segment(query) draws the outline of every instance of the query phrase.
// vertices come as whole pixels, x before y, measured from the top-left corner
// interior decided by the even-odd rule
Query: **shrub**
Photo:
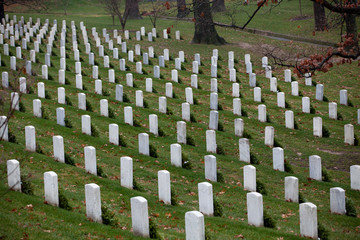
[[[283,147],[275,137],[274,139],[274,147],[279,147],[283,148]]]
[[[10,131],[8,131],[8,141],[12,143],[16,143],[17,144],[18,143],[16,139],[16,136]]]
[[[91,122],[91,136],[95,137],[99,137],[99,132],[95,125],[94,126]]]
[[[75,166],[75,162],[73,158],[69,155],[66,153],[65,154],[65,163],[70,165]]]
[[[342,117],[341,113],[338,112],[337,115],[337,120],[343,120],[343,115]]]
[[[323,126],[322,129],[322,137],[326,138],[330,137],[330,131],[326,128],[328,127]]]
[[[224,183],[225,182],[223,174],[221,172],[217,171],[217,182],[222,183]]]
[[[225,155],[225,151],[223,147],[223,146],[218,144],[216,149],[216,153],[220,155]]]
[[[158,135],[161,137],[167,136],[166,135],[165,133],[161,127],[158,127]]]
[[[323,101],[325,102],[329,102],[328,98],[325,96],[323,96]]]
[[[158,158],[158,156],[156,147],[151,144],[149,146],[150,152],[150,156],[154,158]]]
[[[264,227],[271,228],[275,228],[276,226],[276,221],[266,212],[268,211],[264,211],[263,213]]]
[[[264,184],[260,181],[258,180],[256,180],[256,192],[257,192],[263,195],[267,195],[267,191]]]
[[[135,178],[133,178],[133,189],[141,192],[144,191],[143,187],[142,186],[138,184]]]
[[[218,130],[220,131],[224,131],[224,127],[222,123],[223,122],[218,122]]]
[[[97,165],[97,176],[105,178],[107,178],[107,176],[104,172],[101,166]]]
[[[102,203],[101,206],[101,215],[103,224],[113,226],[115,226],[117,222],[115,218],[115,213],[109,210],[109,208],[107,204]]]
[[[65,103],[70,106],[73,106],[71,101],[69,97],[67,95],[65,98]]]
[[[220,218],[223,214],[223,209],[221,205],[216,197],[214,197],[213,200],[214,216],[219,216]]]
[[[177,201],[176,194],[174,190],[175,189],[171,189],[171,205],[173,206],[177,206]]]
[[[23,103],[20,101],[19,104],[19,111],[22,112],[26,112],[26,109]]]
[[[103,90],[102,95],[105,96],[110,96],[110,94],[107,90]]]
[[[119,146],[126,147],[127,147],[127,144],[123,136],[121,135],[119,135]]]
[[[198,105],[199,103],[197,99],[198,98],[193,98],[193,101],[194,105]]]
[[[307,202],[307,200],[300,191],[299,194],[299,203],[303,203]]]
[[[71,83],[66,77],[65,80],[65,85],[71,85]]]
[[[251,153],[250,154],[250,163],[253,164],[259,164],[259,161],[257,157],[255,157],[257,156]]]
[[[41,147],[37,142],[36,145],[36,153],[43,154],[44,154],[44,152]]]
[[[353,103],[348,99],[348,106],[353,107],[354,107]]]
[[[162,239],[162,238],[159,233],[158,233],[156,224],[155,223],[152,219],[153,218],[149,218],[149,234],[151,239]]]
[[[246,110],[242,109],[241,111],[241,115],[244,117],[248,117],[248,114]]]
[[[124,93],[123,96],[123,102],[130,102],[130,100],[127,95],[127,94]]]
[[[352,199],[346,197],[345,204],[346,202],[346,215],[349,216],[353,217],[357,217],[357,212],[353,202]]]
[[[21,189],[22,193],[24,193],[30,195],[34,195],[34,187],[31,182],[30,179],[30,175],[28,175],[22,174],[21,177]]]
[[[311,104],[310,106],[310,114],[315,114],[316,113],[315,109]]]
[[[149,106],[148,102],[144,100],[143,102],[144,108],[149,108]]]
[[[191,113],[190,116],[190,121],[194,123],[196,123],[197,122],[195,117],[193,113]]]
[[[186,144],[192,146],[196,146],[194,138],[190,137],[192,136],[187,136],[186,139]]]
[[[41,111],[43,120],[44,119],[49,119],[49,117],[46,110],[44,106],[41,106]]]
[[[322,168],[322,180],[325,182],[331,182],[331,177],[327,170],[325,169],[327,168]]]
[[[285,102],[285,108],[291,108],[290,104],[286,101]]]
[[[182,168],[186,169],[190,169],[192,168],[191,163],[188,158],[188,156],[183,153],[182,154]]]
[[[329,232],[322,224],[318,222],[318,238],[320,238],[322,240],[328,240],[329,238]]]
[[[72,124],[69,119],[65,118],[64,120],[65,124],[65,127],[70,128],[74,127],[72,125]]]
[[[71,211],[72,209],[72,207],[70,206],[66,197],[61,190],[60,192],[59,190],[59,207],[66,210]]]
[[[173,113],[167,106],[166,110],[166,114],[169,115],[173,115]]]
[[[86,102],[86,110],[92,112],[93,112],[93,109],[91,104],[87,99]]]
[[[136,120],[138,119],[134,119],[133,122],[133,126],[136,127],[141,127],[140,123]]]
[[[285,160],[284,163],[284,168],[285,172],[292,173],[294,173],[293,169],[290,163],[288,163],[290,162]]]
[[[116,118],[115,113],[113,109],[109,107],[108,110],[108,114],[109,118],[115,119]]]
[[[244,131],[242,137],[243,135],[243,138],[251,139],[253,137],[246,131]]]

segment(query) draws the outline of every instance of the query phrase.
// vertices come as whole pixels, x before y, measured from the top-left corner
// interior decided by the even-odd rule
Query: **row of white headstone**
[[[185,214],[185,233],[187,239],[204,239],[205,230],[204,221],[204,215],[212,216],[214,213],[213,192],[211,183],[206,182],[198,183],[199,211],[190,211]],[[145,237],[149,237],[149,228],[148,207],[147,200],[142,197],[134,197],[130,199],[132,224],[134,235]],[[300,230],[301,236],[314,238],[318,238],[317,217],[317,206],[308,202],[299,205]],[[85,184],[86,216],[94,222],[102,223],[102,217],[100,187],[96,183]],[[260,227],[264,225],[263,210],[263,199],[261,194],[256,192],[251,192],[247,194],[247,208],[248,224]],[[44,186],[45,202],[50,205],[59,206],[58,177],[54,171],[44,172]],[[167,170],[162,170],[158,172],[158,199],[166,204],[171,204],[171,197],[170,174]],[[330,212],[338,214],[346,214],[345,201],[345,191],[340,188],[336,187],[330,189]],[[10,189],[21,192],[20,165],[16,159],[7,160],[8,185]],[[285,178],[285,198],[287,201],[298,202],[298,178],[289,176]],[[125,187],[132,188],[132,159],[129,157],[121,157],[121,173],[123,173],[123,168],[127,168],[121,178],[121,184]],[[244,167],[244,188],[251,191],[252,186],[247,177],[254,179],[254,167],[250,165]],[[360,171],[360,166],[356,166],[356,171]]]

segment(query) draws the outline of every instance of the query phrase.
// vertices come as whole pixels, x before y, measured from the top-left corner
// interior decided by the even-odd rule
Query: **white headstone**
[[[177,142],[179,143],[186,144],[186,122],[182,121],[178,121],[177,124]]]
[[[348,105],[348,94],[347,90],[343,89],[344,90],[340,90],[340,104],[343,105]]]
[[[35,127],[31,126],[26,126],[25,129],[25,136],[26,146],[26,150],[32,152],[36,152],[36,142]]]
[[[91,173],[89,174],[97,175],[97,163],[96,154],[96,150],[95,148],[91,146],[86,146],[88,147],[84,147],[84,148],[85,168],[86,172]]]
[[[213,110],[218,110],[218,94],[216,92],[212,92],[211,94],[210,92],[210,109]]]
[[[55,206],[59,206],[58,181],[58,177],[56,173],[52,171],[49,171],[44,173],[44,188],[45,202],[50,205]]]
[[[318,231],[317,212],[317,206],[309,202],[307,202],[299,205],[300,226],[300,235],[303,237],[318,239]]]
[[[262,101],[261,92],[261,88],[259,87],[255,87],[254,90],[254,101],[256,102],[260,102]]]
[[[323,101],[324,92],[324,88],[323,84],[317,84],[316,87],[316,100]]]
[[[148,92],[152,92],[153,91],[152,80],[151,78],[146,78],[146,91]]]
[[[34,99],[33,102],[33,114],[35,117],[42,118],[41,100],[37,99]]]
[[[236,115],[240,116],[242,115],[241,112],[242,114],[241,109],[241,99],[239,98],[234,98],[233,101],[233,114]]]
[[[360,165],[352,165],[350,168],[350,175],[351,189],[358,190],[360,190]]]
[[[197,211],[190,211],[185,213],[185,226],[186,240],[205,240],[205,229],[204,216],[201,212]]]
[[[9,134],[8,133],[8,123],[7,116],[0,116],[0,140],[8,141]]]
[[[286,128],[293,129],[294,129],[294,115],[293,111],[289,110],[288,110],[286,111],[285,112],[285,122]]]
[[[261,122],[266,122],[267,120],[266,109],[266,105],[262,104],[261,104],[259,105],[258,106],[258,120]]]
[[[96,184],[95,183],[85,184],[85,192],[86,212],[86,216],[90,219],[95,222],[102,223],[101,201],[100,191],[100,187]]]
[[[292,83],[291,81],[291,94],[294,96],[299,96],[298,83],[297,81],[293,81]]]
[[[350,145],[354,145],[355,142],[354,127],[352,124],[348,124],[344,125],[344,143]]]
[[[166,170],[162,170],[158,171],[158,190],[159,200],[164,202],[166,204],[170,205],[171,203],[171,189],[170,176],[170,172]]]
[[[123,86],[121,84],[117,84],[116,87],[116,100],[122,102],[123,102]]]
[[[345,214],[346,213],[345,200],[345,190],[339,187],[333,187],[335,188],[330,188],[330,211],[333,213],[341,214]]]
[[[219,115],[218,111],[214,110],[212,110],[211,112],[210,110],[209,125],[209,129],[213,130],[217,130],[218,129]]]
[[[136,106],[139,107],[144,107],[144,103],[143,92],[140,90],[136,90]]]
[[[149,135],[146,133],[142,133],[138,134],[138,141],[139,149],[139,153],[145,155],[150,156],[149,138]]]
[[[205,215],[210,216],[212,216],[214,213],[213,194],[212,184],[211,184],[207,182],[203,182],[198,184],[198,188],[199,204],[199,211]]]
[[[245,190],[252,192],[256,192],[256,169],[254,166],[250,165],[245,165],[243,169],[243,173],[244,189]]]
[[[144,237],[149,237],[149,227],[148,208],[148,204],[146,199],[140,196],[136,197],[132,197],[130,200],[131,204],[131,209],[132,227],[134,235]]]
[[[312,179],[319,180],[317,181],[322,181],[322,169],[321,158],[317,155],[311,155],[309,158],[309,177]]]
[[[149,132],[155,134],[153,135],[158,136],[158,118],[156,114],[150,114],[149,117]]]
[[[217,148],[216,139],[216,132],[213,130],[207,130],[206,133],[206,148],[207,152],[216,153]]]
[[[277,106],[281,108],[285,108],[285,93],[283,92],[278,92],[277,95]]]
[[[21,192],[21,180],[20,169],[20,165],[18,161],[14,159],[7,161],[7,170],[8,188],[15,191]]]
[[[247,193],[247,209],[248,223],[249,225],[253,225],[257,227],[261,227],[264,225],[263,214],[263,199],[261,194],[256,192],[250,192],[252,193]]]
[[[187,103],[182,103],[182,118],[185,122],[186,121],[190,122],[191,118],[190,117],[190,104],[186,102]]]
[[[109,116],[108,105],[108,100],[106,99],[101,99],[100,102],[100,115],[103,116],[107,117]]]
[[[299,189],[298,178],[292,176],[288,176],[286,177],[285,178],[285,200],[288,201],[298,203],[299,201]]]
[[[65,126],[65,109],[61,107],[57,107],[59,108],[56,108],[56,112],[57,122],[58,125]]]
[[[165,93],[166,97],[173,98],[173,88],[172,83],[166,83],[165,86]]]
[[[166,114],[167,112],[167,101],[166,97],[159,97],[159,112],[162,113]]]
[[[241,137],[243,136],[244,128],[244,121],[240,118],[236,118],[234,121],[235,136]]]
[[[313,120],[313,135],[317,137],[322,137],[322,118],[320,117],[314,117]]]
[[[130,106],[126,106],[128,107],[124,107],[124,121],[125,123],[130,125],[133,126],[133,114],[132,107]]]
[[[310,113],[310,98],[308,97],[302,97],[302,112],[306,113]]]
[[[250,163],[250,144],[248,139],[246,138],[243,138],[239,139],[239,160],[245,162]]]
[[[277,92],[277,78],[273,77],[271,77],[270,80],[270,91],[275,92]]]
[[[207,155],[204,157],[205,163],[205,178],[208,180],[216,182],[217,180],[217,170],[216,157],[212,155]]]
[[[333,102],[330,102],[328,106],[329,106],[329,118],[332,119],[337,120],[337,103]]]
[[[87,134],[85,135],[90,135],[90,137],[92,133],[91,132],[91,117],[88,115],[82,115],[82,133]]]
[[[131,157],[127,157],[127,156],[125,157],[121,157],[120,160],[120,165],[121,173],[120,171],[121,182],[121,186],[131,189],[133,189],[133,160]]]
[[[176,143],[177,144],[171,144],[170,148],[171,154],[171,164],[177,167],[182,167],[182,149],[181,145]]]
[[[273,168],[274,170],[285,171],[284,164],[284,152],[282,148],[280,147],[276,147],[272,149],[273,153]]]
[[[190,104],[194,104],[193,96],[193,92],[191,87],[187,87],[186,89],[185,87],[186,102],[188,102]]]
[[[119,126],[116,124],[109,124],[109,142],[115,145],[119,145]]]

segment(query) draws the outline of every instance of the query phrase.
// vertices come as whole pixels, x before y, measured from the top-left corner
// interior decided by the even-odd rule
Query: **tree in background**
[[[225,2],[224,0],[214,0],[212,4],[211,10],[214,12],[222,12],[226,11]]]
[[[121,12],[121,6],[122,0],[100,0],[100,2],[104,7],[107,12],[113,17],[113,21],[114,20],[114,16],[118,16],[120,23],[122,27],[122,30],[124,33],[126,24],[129,14],[129,9],[125,7],[124,13]]]
[[[180,18],[186,17],[189,13],[190,11],[188,7],[187,9],[186,2],[185,0],[177,0],[177,6],[178,12],[177,17]]]
[[[323,31],[327,28],[326,23],[326,19],[325,10],[324,6],[317,2],[313,2],[314,17],[315,23],[315,31]]]
[[[195,31],[192,43],[213,44],[219,45],[220,44],[224,44],[227,42],[223,38],[219,36],[215,28],[211,12],[211,9],[209,0],[193,0],[193,6],[194,16],[193,20],[195,23]]]
[[[139,4],[140,0],[126,0],[125,12],[129,13],[128,14],[128,18],[131,19],[142,19],[142,18],[139,12]]]
[[[47,6],[48,1],[44,0],[0,0],[0,19],[5,18],[5,6],[10,6],[16,4],[22,5],[36,10],[46,10],[48,6]]]

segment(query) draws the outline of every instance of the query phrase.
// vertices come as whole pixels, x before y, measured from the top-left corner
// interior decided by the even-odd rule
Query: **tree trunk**
[[[225,3],[224,0],[215,0],[212,5],[212,9],[210,9],[214,12],[221,12],[226,11]]]
[[[344,19],[345,17],[346,29],[346,34],[349,35],[353,35],[354,43],[354,45],[358,46],[358,34],[357,30],[356,15],[352,14],[345,14]]]
[[[3,23],[1,22],[4,17],[5,19],[4,6],[4,1],[2,0],[0,0],[0,22]]]
[[[186,1],[184,0],[177,0],[177,7],[178,11],[177,18],[181,18],[186,17],[189,13],[190,12],[188,8],[186,6]]]
[[[300,16],[304,15],[302,13],[302,9],[301,0],[299,0],[299,4]]]
[[[142,18],[139,12],[139,1],[141,0],[126,0],[125,12],[127,12],[129,20],[130,19],[142,19]]]
[[[209,0],[193,0],[194,11],[195,29],[194,37],[193,38],[192,43],[215,44],[219,45],[220,44],[225,44],[226,42],[223,38],[218,35],[213,22]]]
[[[313,4],[314,13],[315,25],[315,30],[318,31],[324,31],[326,28],[326,21],[325,10],[324,6],[319,3],[315,2]]]

